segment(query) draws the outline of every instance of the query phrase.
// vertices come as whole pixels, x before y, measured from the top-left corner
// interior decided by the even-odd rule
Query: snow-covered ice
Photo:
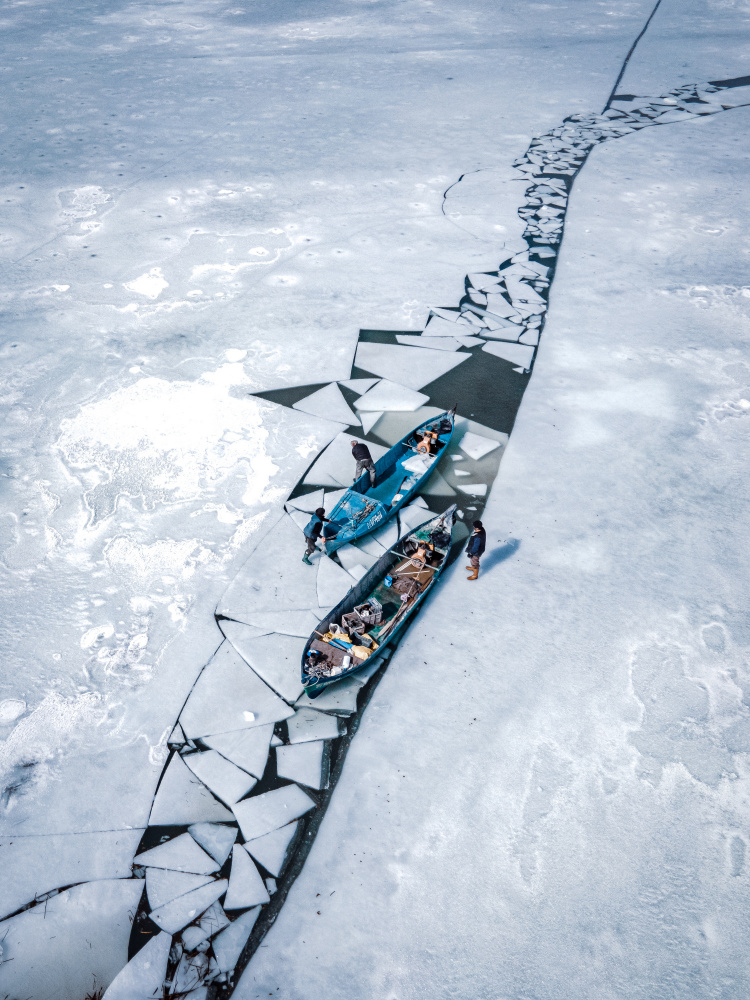
[[[215,750],[210,749],[206,751],[184,754],[183,760],[193,773],[214,795],[231,808],[238,801],[246,795],[257,783],[257,779],[246,771],[238,767]]]
[[[314,741],[276,748],[276,758],[277,772],[280,777],[286,778],[313,789],[319,790],[327,786],[328,780],[326,750],[326,741]]]
[[[262,836],[248,840],[245,845],[248,852],[262,864],[265,869],[275,876],[279,876],[287,859],[289,848],[297,831],[298,823],[294,821]]]
[[[255,864],[242,845],[235,844],[232,851],[231,873],[224,906],[227,910],[244,909],[268,902],[269,898],[268,892]]]
[[[303,815],[315,805],[314,801],[296,785],[291,784],[286,786],[263,793],[242,801],[236,805],[234,811],[245,841],[259,838],[285,825]]]
[[[321,740],[336,738],[340,733],[339,723],[337,717],[301,707],[287,722],[290,744],[301,743],[308,741]]]
[[[244,730],[238,730],[204,737],[203,742],[208,746],[216,750],[229,760],[250,773],[260,778],[264,772],[269,750],[269,745],[273,732],[273,725],[267,725]]]
[[[220,864],[213,857],[206,853],[188,833],[185,833],[137,855],[134,862],[138,865],[198,874],[211,874],[219,870]]]
[[[200,780],[196,778],[178,752],[174,753],[165,771],[155,796],[149,819],[151,825],[185,825],[198,822],[218,821],[231,819],[231,813],[217,801]]]
[[[163,930],[171,934],[175,934],[193,920],[227,891],[227,880],[219,879],[176,898],[151,911],[149,918]]]

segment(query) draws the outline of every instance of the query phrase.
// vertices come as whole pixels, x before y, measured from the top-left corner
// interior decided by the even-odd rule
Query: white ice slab
[[[326,419],[339,422],[346,426],[359,423],[358,418],[348,405],[338,385],[333,382],[294,404],[292,408]]]
[[[361,395],[373,386],[379,380],[375,378],[365,378],[363,379],[354,379],[339,381],[339,384],[344,386]]]
[[[162,992],[172,940],[171,934],[162,932],[149,939],[147,943],[119,973],[106,991],[103,1000],[142,1000],[159,997]]]
[[[460,490],[464,493],[474,496],[485,496],[488,488],[486,483],[460,483],[458,485]]]
[[[341,715],[349,715],[356,711],[357,705],[357,698],[361,685],[358,680],[358,675],[347,678],[329,687],[314,699],[310,699],[306,692],[299,698],[295,705],[297,709],[308,708],[323,712],[327,711]]]
[[[518,342],[525,345],[537,346],[539,339],[539,328],[527,328],[527,330],[519,337]]]
[[[134,863],[143,866],[204,875],[211,874],[219,870],[220,865],[198,845],[188,833],[184,833],[170,840],[136,856]]]
[[[181,937],[186,950],[195,950],[201,942],[214,936],[228,926],[230,922],[219,902],[214,902],[200,917],[196,923],[182,930]]]
[[[150,912],[150,918],[163,930],[171,934],[176,933],[193,921],[226,891],[228,883],[226,879],[219,879],[173,900]]]
[[[230,643],[226,639],[199,677],[180,716],[180,721],[187,735],[192,738],[269,724],[287,718],[290,713],[287,704],[271,690],[245,662]],[[197,817],[196,819],[216,819],[225,817]]]
[[[369,433],[377,423],[383,415],[381,410],[372,412],[368,411],[361,411],[360,418],[364,434]]]
[[[232,854],[232,861],[229,887],[223,907],[228,910],[237,909],[243,909],[268,902],[270,898],[262,878],[253,860],[241,845],[235,844]]]
[[[355,582],[359,582],[367,573],[367,568],[362,564],[357,564],[346,570]]]
[[[328,774],[326,746],[325,741],[313,741],[290,746],[283,746],[276,749],[277,772],[280,777],[287,778],[300,784],[318,790],[328,786]]]
[[[400,524],[401,534],[411,531],[433,517],[433,513],[420,504],[411,504],[400,511],[398,515]]]
[[[149,825],[187,825],[192,823],[231,820],[232,816],[191,772],[178,753],[174,753],[160,782],[152,807],[149,819]]]
[[[340,547],[337,551],[338,558],[346,570],[350,573],[356,566],[362,566],[366,569],[370,568],[379,557],[366,552],[354,544],[347,544]]]
[[[197,778],[207,786],[211,792],[231,808],[238,801],[252,789],[257,782],[256,778],[234,764],[213,749],[184,755],[183,760]]]
[[[423,334],[414,336],[406,335],[397,335],[396,339],[399,344],[405,346],[411,346],[423,349],[427,348],[432,349],[452,352],[457,350],[461,345],[461,341],[455,337],[448,337],[430,336],[424,332]]]
[[[466,431],[460,441],[459,444],[460,449],[469,457],[477,461],[493,451],[500,446],[500,442],[483,436],[470,431]]]
[[[318,508],[324,505],[324,493],[323,489],[319,489],[285,502],[285,506],[294,508],[301,511],[311,514]]]
[[[0,924],[0,996],[36,1000],[80,1000],[91,995],[92,983],[105,990],[126,964],[132,923],[143,889],[142,879],[99,880],[79,885],[58,894],[39,906],[33,907]],[[1,879],[8,873],[4,868]]]
[[[519,344],[510,344],[497,341],[492,341],[494,342],[485,344],[483,351],[508,361],[514,364],[528,368],[531,363],[534,351],[533,347]]]
[[[300,636],[300,637],[309,635],[312,626],[320,617],[316,594],[309,609],[276,612],[268,611],[262,611],[252,615],[253,619],[260,624],[259,635],[266,635],[274,632],[284,635]],[[315,573],[310,567],[306,566],[309,577],[314,577]],[[295,568],[297,563],[298,551],[295,555]],[[315,554],[313,561],[319,557]],[[304,565],[299,558],[300,566]]]
[[[438,318],[440,318],[449,322],[455,322],[459,316],[459,310],[440,307],[431,307],[430,311],[431,315],[428,319],[428,324],[431,320],[433,315]]]
[[[389,548],[393,546],[397,541],[399,536],[398,531],[398,527],[396,519],[392,518],[386,526],[358,540],[357,547],[365,552],[378,558]]]
[[[245,640],[238,638],[235,642],[235,647],[245,660],[263,680],[288,702],[294,702],[303,689],[300,677],[301,657],[307,637],[286,636],[275,633],[253,639]],[[331,560],[323,554],[318,571],[319,580],[322,565]],[[318,596],[320,600],[320,585],[318,581]],[[330,602],[320,602],[328,607]]]
[[[520,336],[526,328],[524,325],[512,323],[506,325],[495,330],[487,330],[483,332],[484,339],[499,340],[510,342],[517,342]]]
[[[463,347],[471,347],[479,345],[483,343],[482,337],[468,336],[462,336],[459,338],[460,345]],[[481,332],[484,336],[484,331],[478,331]]]
[[[323,555],[319,563],[317,581],[318,597],[321,607],[332,607],[338,604],[346,595],[353,584],[350,575],[328,556]],[[299,689],[293,698],[299,697]]]
[[[309,513],[301,511],[292,508],[288,510],[288,515],[299,529],[302,533],[310,520],[311,516]]]
[[[188,831],[193,838],[218,864],[222,865],[228,856],[237,834],[236,827],[222,824],[208,823],[201,823],[188,826]]]
[[[127,878],[131,873],[132,858],[143,833],[142,829],[30,837],[8,836],[0,837],[0,917],[13,912],[36,897],[62,886],[97,879]]]
[[[507,301],[503,295],[499,294],[487,294],[487,310],[502,318],[508,318],[516,315],[516,309]]]
[[[410,457],[401,463],[404,471],[416,473],[420,477],[424,475],[436,461],[436,456],[424,456],[419,454],[415,454]]]
[[[241,915],[219,934],[214,940],[212,945],[218,968],[221,972],[226,973],[233,971],[260,913],[260,907],[258,906]]]
[[[245,730],[241,730],[208,736],[204,737],[203,741],[210,747],[216,750],[229,760],[256,777],[261,778],[265,769],[269,751],[269,743],[273,734],[273,725],[267,725]]]
[[[277,890],[277,883],[275,879],[269,877],[264,880],[267,889],[270,895],[273,895]]]
[[[174,727],[166,743],[171,746],[182,746],[186,741],[183,730],[178,722]]]
[[[303,815],[315,806],[314,801],[296,785],[289,785],[243,800],[235,806],[235,814],[245,840],[251,840],[261,837]]]
[[[248,841],[245,845],[245,849],[268,871],[276,878],[280,875],[286,862],[290,845],[297,831],[298,823],[294,821],[258,838]]]
[[[337,738],[340,734],[339,720],[336,716],[328,715],[309,709],[299,709],[294,716],[287,721],[290,743],[295,744],[318,740]]]
[[[371,390],[355,402],[355,407],[361,411],[374,411],[378,412],[393,411],[414,411],[428,401],[429,397],[401,384],[383,379]],[[368,444],[372,454],[372,446]]]
[[[305,609],[316,605],[314,581],[308,567],[300,561],[306,545],[298,527],[285,511],[275,519],[219,602],[216,611],[229,618],[260,627],[265,623],[260,617],[260,611],[275,614],[289,610]],[[351,466],[351,448],[349,456]]]
[[[182,1000],[206,1000],[207,992],[205,981],[209,965],[209,956],[203,952],[193,954],[183,953],[176,968],[170,991],[171,996],[178,997]]]
[[[457,469],[456,469],[454,471],[454,475],[459,477],[468,476],[472,474],[467,470]]]
[[[449,320],[433,314],[424,328],[423,336],[431,338],[442,337],[446,337],[455,338],[462,335],[462,331],[461,326],[457,324],[460,313],[455,313],[453,319]]]
[[[496,287],[500,280],[497,274],[481,273],[468,273],[468,278],[471,285],[478,290],[485,292],[492,292]]]
[[[352,455],[351,440],[364,440],[351,432],[338,434],[316,461],[305,478],[305,483],[316,484],[338,488],[350,486],[355,478],[356,462]],[[366,442],[375,462],[388,450],[370,442]],[[355,406],[359,407],[363,399],[367,399],[369,392],[356,401]],[[371,392],[378,392],[381,386],[377,384]],[[370,410],[378,407],[365,407]],[[326,509],[330,512],[331,508],[327,505]]]
[[[362,368],[416,390],[420,389],[466,360],[466,355],[434,350],[373,343],[360,343],[357,349],[355,364]],[[377,392],[377,387],[369,392]]]
[[[149,866],[146,871],[146,885],[148,901],[151,909],[155,909],[195,889],[214,881],[212,875],[202,875],[169,870]]]
[[[521,280],[521,276],[509,275],[505,278],[506,286],[514,302],[529,303],[535,303],[545,305],[545,300],[525,281]]]

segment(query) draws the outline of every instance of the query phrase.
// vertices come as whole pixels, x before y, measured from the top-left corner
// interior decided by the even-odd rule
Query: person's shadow
[[[510,538],[500,546],[485,553],[481,561],[481,570],[485,573],[514,555],[516,551],[520,548],[521,540],[514,538]]]

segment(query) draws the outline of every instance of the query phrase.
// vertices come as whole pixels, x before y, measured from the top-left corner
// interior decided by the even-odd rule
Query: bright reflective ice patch
[[[483,457],[499,447],[500,442],[474,433],[468,430],[463,436],[459,444],[459,446],[466,455],[475,460],[479,460]]]
[[[144,296],[153,300],[157,298],[168,285],[161,268],[156,267],[129,282],[124,283],[124,287],[128,290]]]

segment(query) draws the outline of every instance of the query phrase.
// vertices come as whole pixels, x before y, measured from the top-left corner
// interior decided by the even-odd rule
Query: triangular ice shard
[[[146,885],[148,901],[151,909],[155,909],[186,893],[202,886],[213,880],[212,875],[201,875],[181,872],[152,867],[148,867],[146,871]]]
[[[150,1000],[163,996],[163,987],[172,940],[171,934],[162,932],[149,939],[147,943],[128,963],[114,979],[104,995],[103,1000]]]
[[[306,413],[342,423],[346,426],[359,423],[357,416],[353,413],[336,383],[333,382],[318,391],[294,404],[294,408]]]
[[[324,493],[323,489],[318,489],[285,502],[286,506],[311,514],[319,507],[323,506],[324,497]]]
[[[298,823],[295,821],[259,838],[248,841],[245,845],[245,849],[268,871],[275,877],[279,877],[287,859],[289,847],[297,831]]]
[[[302,533],[310,520],[311,516],[309,513],[301,511],[292,508],[288,511],[288,515]]]
[[[469,457],[475,460],[479,460],[500,446],[500,442],[480,435],[470,431],[467,431],[460,440],[459,445],[460,449]]]
[[[187,825],[195,822],[231,820],[232,816],[191,772],[178,754],[174,753],[162,777],[153,803],[149,820],[149,825]]]
[[[340,734],[340,725],[337,717],[308,709],[301,709],[287,722],[290,744],[337,738]]]
[[[206,875],[216,872],[220,867],[193,839],[189,834],[185,833],[169,841],[136,856],[134,863],[138,865]]]
[[[433,516],[432,512],[421,505],[416,504],[412,504],[404,508],[399,513],[399,519],[401,534],[411,531],[428,520]]]
[[[328,787],[328,761],[329,757],[325,741],[313,741],[290,746],[284,746],[276,748],[277,772],[279,777],[286,778],[316,790]]]
[[[516,365],[520,365],[525,368],[529,368],[533,357],[534,347],[517,344],[509,344],[497,341],[493,341],[492,343],[488,343],[483,347],[483,351],[508,361]]]
[[[301,659],[306,639],[273,633],[256,639],[243,640],[242,638],[235,640],[235,646],[244,659],[262,678],[271,687],[287,701],[294,702],[301,692],[303,687],[301,680],[300,667]],[[328,559],[323,555],[322,560]]]
[[[257,676],[226,639],[199,677],[181,714],[180,721],[186,733],[190,738],[264,725],[282,720],[290,714],[289,707]],[[224,819],[222,815],[194,819]]]
[[[348,592],[353,584],[350,575],[336,563],[326,555],[322,555],[318,568],[317,581],[317,588],[318,600],[321,607],[332,607],[338,604]],[[295,696],[296,698],[300,692],[299,690]]]
[[[365,434],[369,433],[381,417],[382,415],[382,411],[377,411],[371,412],[367,411],[363,411],[360,415],[363,430]]]
[[[260,913],[260,907],[258,906],[241,915],[218,935],[214,940],[212,945],[217,964],[218,970],[223,973],[228,973],[233,971]]]
[[[371,390],[362,396],[355,402],[355,406],[358,410],[379,412],[388,411],[406,411],[413,412],[429,400],[429,397],[402,384],[383,379]],[[368,445],[372,450],[372,446]]]
[[[362,394],[372,387],[379,379],[374,378],[366,378],[362,379],[352,379],[338,382],[339,384],[344,386],[359,394]]]
[[[266,725],[247,730],[242,730],[207,736],[202,739],[206,744],[240,767],[259,778],[263,776],[269,752],[269,743],[273,734],[273,725]]]
[[[303,815],[315,806],[315,802],[296,785],[292,784],[243,800],[235,806],[235,815],[242,831],[245,840],[251,840],[262,836]]]
[[[425,327],[424,336],[432,338],[437,337],[446,337],[455,338],[467,332],[457,323],[460,313],[454,313],[454,319],[450,321],[435,315],[431,316]]]
[[[397,335],[396,340],[401,346],[416,347],[422,349],[431,349],[451,352],[455,352],[461,345],[461,341],[455,337],[432,337],[427,333],[419,335]]]
[[[237,831],[236,827],[222,824],[206,823],[200,823],[189,826],[188,831],[193,838],[218,864],[222,865],[228,856],[236,839]]]
[[[150,917],[161,929],[171,934],[176,933],[193,921],[225,892],[228,884],[226,879],[220,879],[177,898],[150,912]]]
[[[435,380],[466,360],[469,355],[392,345],[361,342],[357,349],[355,364],[369,371],[395,381],[412,389],[417,390]],[[361,409],[362,396],[356,406]],[[378,391],[376,387],[371,393]],[[375,409],[369,406],[365,409]]]
[[[346,716],[357,710],[357,698],[361,685],[358,674],[346,678],[327,688],[313,700],[305,693],[298,700],[294,706],[298,709],[307,708]]]
[[[256,905],[261,905],[269,901],[269,896],[264,883],[252,859],[241,845],[236,844],[233,848],[231,870],[229,886],[224,903],[225,910],[244,909]]]
[[[377,560],[377,556],[368,553],[351,543],[347,543],[337,550],[337,555],[341,563],[348,572],[358,566],[363,566],[368,570]]]
[[[231,807],[252,789],[257,782],[256,778],[239,768],[213,749],[206,751],[186,755],[183,760],[195,775],[219,798]]]

